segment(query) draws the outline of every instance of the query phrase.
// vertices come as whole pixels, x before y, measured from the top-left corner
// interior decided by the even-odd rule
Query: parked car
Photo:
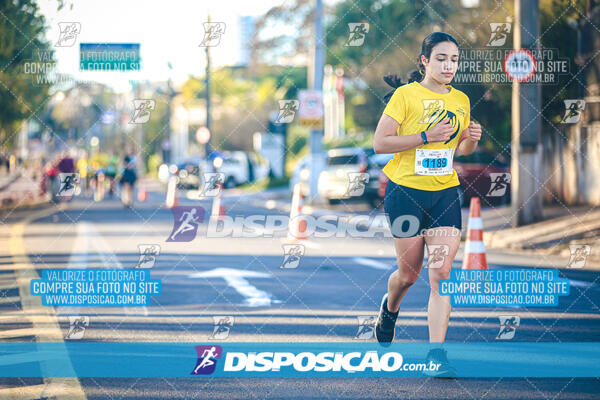
[[[342,148],[332,149],[327,152],[325,167],[321,173],[318,180],[318,187],[319,195],[331,204],[335,203],[342,199],[346,199],[350,198],[348,191],[349,178],[347,174],[352,172],[361,173],[367,172],[368,162],[367,155],[363,149],[355,147]]]
[[[296,165],[292,173],[289,184],[290,189],[292,191],[296,183],[300,183],[302,195],[305,197],[310,196],[310,169],[311,165],[316,164],[318,169],[320,170],[324,167],[327,156],[327,152],[323,152],[313,161],[313,155],[309,153],[300,159]]]
[[[369,175],[369,180],[365,190],[364,197],[374,208],[378,208],[383,196],[380,197],[378,192],[380,185],[379,179],[380,175],[386,175],[381,172],[383,167],[393,158],[394,154],[373,154],[368,159],[368,167],[367,172]]]
[[[199,189],[203,179],[202,174],[215,171],[213,162],[214,158],[218,157],[222,159],[222,164],[218,171],[225,174],[224,187],[231,188],[246,183],[255,181],[263,178],[269,176],[271,170],[268,161],[263,157],[255,153],[248,153],[241,151],[235,151],[233,152],[220,152],[217,156],[210,159],[203,157],[190,157],[177,164],[172,164],[168,169],[169,175],[160,179],[164,182],[168,181],[168,176],[174,175],[179,176],[179,182],[178,187],[182,189]]]
[[[456,156],[454,162],[453,166],[459,177],[464,204],[468,206],[471,198],[476,196],[481,198],[482,205],[493,205],[506,204],[510,203],[511,192],[510,191],[510,182],[507,186],[505,193],[501,196],[496,197],[487,195],[492,186],[491,173],[510,173],[510,165],[507,159],[501,154],[494,153],[488,150],[480,149],[467,156],[461,155]]]
[[[510,173],[510,164],[504,155],[494,153],[488,150],[483,149],[479,149],[469,155],[460,155],[456,156],[453,163],[453,167],[457,173],[461,184],[460,188],[461,206],[469,206],[471,197],[480,197],[483,206],[497,205],[510,203],[511,194],[510,183],[508,184],[504,195],[497,197],[487,195],[492,186],[491,173]],[[378,198],[382,201],[385,195],[385,189],[389,178],[381,171],[378,180],[378,188],[377,192]]]
[[[271,172],[268,161],[263,157],[255,153],[248,153],[241,151],[235,151],[225,154],[222,165],[218,171],[225,174],[225,188],[231,188],[243,184],[256,181],[269,176]]]
[[[199,188],[200,182],[200,165],[204,159],[198,157],[186,159],[182,162],[177,164],[177,169],[176,173],[179,178],[179,182],[178,187],[184,189],[195,189]]]
[[[250,174],[249,181],[257,181],[266,177],[273,177],[273,172],[269,160],[265,157],[258,153],[254,152],[250,152],[248,155],[251,164],[251,169]]]

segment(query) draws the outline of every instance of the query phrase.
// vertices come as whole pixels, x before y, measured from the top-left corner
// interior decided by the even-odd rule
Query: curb
[[[37,207],[41,205],[48,204],[49,206],[50,202],[50,201],[46,199],[37,199],[39,200],[28,203],[21,204],[13,206],[7,205],[9,206],[4,206],[0,205],[0,211],[11,211],[25,209]]]

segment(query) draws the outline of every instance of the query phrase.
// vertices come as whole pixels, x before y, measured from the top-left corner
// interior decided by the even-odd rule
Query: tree
[[[31,0],[13,0],[3,1],[0,5],[0,131],[0,145],[4,147],[12,147],[21,121],[31,118],[37,118],[37,113],[44,104],[48,97],[49,84],[43,82],[39,83],[35,80],[35,76],[26,72],[25,63],[33,61],[40,56],[50,60],[53,56],[53,51],[49,42],[45,39],[46,23],[45,19],[39,12],[38,4]]]
[[[211,72],[211,108],[212,116],[211,131],[212,135],[211,144],[218,149],[231,150],[250,150],[252,146],[252,136],[254,132],[266,132],[270,113],[277,110],[279,106],[278,100],[295,99],[297,90],[306,86],[306,68],[271,66],[258,66],[253,70],[242,68],[222,68]],[[186,105],[204,106],[205,90],[204,78],[190,77],[180,89]]]

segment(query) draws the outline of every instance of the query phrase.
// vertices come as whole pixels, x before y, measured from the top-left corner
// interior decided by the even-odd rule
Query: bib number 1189
[[[420,175],[445,175],[452,174],[452,164],[454,149],[447,148],[445,149],[416,149],[415,154],[415,174]]]
[[[442,168],[447,166],[448,162],[448,160],[444,158],[424,158],[422,162],[423,167],[428,168]]]

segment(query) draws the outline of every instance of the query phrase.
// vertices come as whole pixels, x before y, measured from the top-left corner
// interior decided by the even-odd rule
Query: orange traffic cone
[[[167,188],[166,199],[165,204],[167,208],[172,208],[178,205],[178,198],[176,192],[177,181],[177,177],[173,176],[171,176],[168,181]]]
[[[221,204],[223,188],[223,184],[221,182],[219,185],[219,190],[217,194],[213,199],[211,213],[211,218],[218,218],[226,215],[226,213],[225,206]]]
[[[464,251],[463,262],[462,269],[488,269],[487,261],[486,260],[485,247],[483,241],[483,226],[481,216],[480,197],[471,197],[470,210],[466,241]]]
[[[294,186],[291,206],[287,240],[303,240],[307,239],[307,222],[305,218],[302,218],[302,207],[303,197],[300,184],[293,185]]]
[[[145,189],[140,187],[140,188],[138,191],[138,193],[137,198],[139,202],[144,202],[146,201],[148,197],[148,193]]]

